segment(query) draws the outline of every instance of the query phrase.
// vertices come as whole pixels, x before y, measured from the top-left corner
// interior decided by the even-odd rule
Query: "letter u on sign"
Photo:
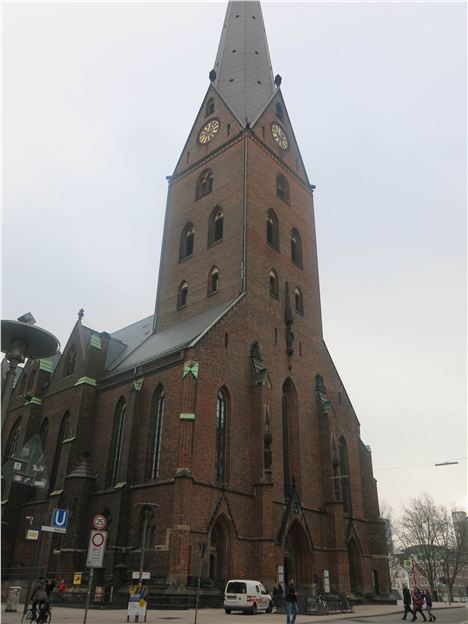
[[[58,509],[54,509],[52,517],[52,526],[60,528],[66,528],[68,519],[68,510]]]

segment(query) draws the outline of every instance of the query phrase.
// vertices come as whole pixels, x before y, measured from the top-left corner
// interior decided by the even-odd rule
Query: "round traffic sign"
[[[92,543],[94,548],[101,548],[105,540],[104,534],[99,532],[92,534]]]
[[[101,514],[98,514],[93,517],[93,527],[97,530],[102,530],[106,527],[107,523],[107,520],[105,516]]]

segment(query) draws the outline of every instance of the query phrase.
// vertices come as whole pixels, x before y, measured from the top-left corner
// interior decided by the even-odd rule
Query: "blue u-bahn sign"
[[[68,520],[68,514],[69,514],[68,510],[60,509],[53,509],[52,520],[52,526],[58,528],[66,529]]]

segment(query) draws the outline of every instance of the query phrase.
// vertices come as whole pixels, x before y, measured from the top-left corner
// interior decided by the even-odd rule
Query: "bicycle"
[[[29,608],[23,616],[20,624],[51,624],[51,613],[50,609],[47,605],[46,607],[36,609],[36,613],[32,608]]]
[[[329,614],[328,613],[328,606],[327,601],[323,599],[321,595],[319,594],[316,599],[315,602],[315,608],[317,613],[323,615]]]

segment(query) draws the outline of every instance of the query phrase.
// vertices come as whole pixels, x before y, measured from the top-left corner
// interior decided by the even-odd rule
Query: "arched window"
[[[20,433],[21,427],[21,418],[18,418],[10,434],[8,442],[6,446],[5,458],[9,458],[15,455],[18,447]]]
[[[279,289],[278,278],[276,272],[273,270],[271,270],[269,276],[269,288],[270,296],[275,297],[273,298],[279,299]]]
[[[47,439],[49,428],[49,419],[45,418],[42,423],[40,429],[39,435],[40,435],[41,444],[42,448],[42,452],[44,452],[46,447]]]
[[[70,348],[66,357],[65,363],[63,371],[63,377],[65,377],[73,374],[75,369],[76,359],[76,349],[73,344]]]
[[[215,112],[215,103],[214,98],[211,98],[207,101],[205,115],[207,117]]]
[[[68,411],[64,415],[61,422],[58,436],[56,446],[54,458],[51,472],[49,478],[49,488],[52,492],[54,490],[57,484],[57,477],[59,472],[61,456],[63,448],[63,443],[65,439],[67,439],[69,432],[70,419],[70,415]]]
[[[342,492],[343,507],[344,513],[351,513],[350,479],[349,471],[348,452],[346,441],[342,435],[339,440],[339,450],[340,472],[340,476]]]
[[[143,507],[140,514],[140,546],[142,551],[152,547],[154,545],[155,537],[155,514],[153,508],[149,507]]]
[[[116,408],[112,438],[111,443],[111,452],[108,473],[107,486],[112,486],[116,484],[119,474],[119,468],[123,442],[123,436],[126,411],[126,402],[122,397],[118,403]]]
[[[160,452],[161,448],[162,431],[165,407],[165,392],[163,386],[159,385],[156,390],[154,402],[153,413],[151,424],[151,451],[149,477],[151,479],[157,479],[159,475]]]
[[[178,292],[177,305],[177,309],[181,309],[187,305],[188,289],[188,284],[184,281],[180,286]]]
[[[207,169],[202,172],[197,181],[196,192],[196,200],[197,200],[212,192],[213,184],[213,175],[211,170]]]
[[[275,213],[271,208],[267,212],[267,241],[271,246],[277,250],[279,250],[279,228],[278,219]]]
[[[284,113],[283,108],[280,102],[277,102],[276,105],[276,115],[282,122],[284,119]]]
[[[218,291],[219,281],[219,271],[217,267],[213,267],[213,268],[210,272],[208,280],[208,294],[214,293]]]
[[[289,205],[290,204],[290,200],[289,185],[287,179],[281,174],[276,175],[276,193],[279,198],[283,201]]]
[[[294,263],[298,266],[302,268],[302,245],[301,238],[298,231],[295,228],[291,230],[290,238],[291,250],[291,258]]]
[[[188,257],[192,256],[193,252],[194,242],[194,229],[193,225],[190,221],[189,223],[187,223],[182,231],[180,242],[179,260],[182,260]]]
[[[301,290],[297,287],[296,287],[294,292],[295,300],[295,308],[296,312],[302,315],[303,315],[304,311],[303,304],[303,298]]]
[[[208,234],[208,245],[210,245],[223,239],[223,223],[224,219],[223,210],[218,206],[213,209],[210,215],[209,219]]]
[[[225,484],[227,481],[227,430],[228,402],[227,392],[223,389],[218,390],[216,414],[216,454],[215,477],[216,483],[221,484]]]
[[[336,501],[341,501],[341,489],[340,482],[339,465],[340,467],[339,456],[336,447],[335,440],[333,440],[332,470],[333,474],[334,497]]]

